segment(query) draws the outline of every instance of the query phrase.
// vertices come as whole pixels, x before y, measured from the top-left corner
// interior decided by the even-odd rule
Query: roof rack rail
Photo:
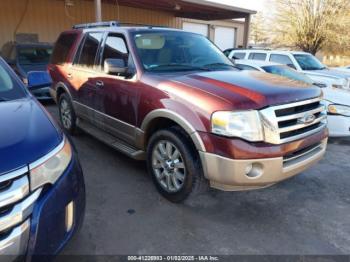
[[[141,23],[119,23],[119,26],[138,26],[142,27],[155,28],[169,28],[168,26],[160,25],[143,24]]]
[[[116,27],[120,26],[120,23],[117,21],[108,21],[106,22],[100,22],[92,23],[78,24],[73,26],[72,28],[75,29],[84,29],[100,27]]]

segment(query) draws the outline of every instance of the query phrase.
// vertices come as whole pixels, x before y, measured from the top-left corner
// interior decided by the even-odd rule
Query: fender
[[[143,121],[141,125],[141,131],[144,135],[149,125],[152,121],[153,120],[157,118],[166,118],[171,120],[175,122],[184,129],[191,138],[197,150],[205,152],[206,150],[203,142],[195,128],[183,117],[179,114],[175,112],[168,109],[156,109],[147,114]]]

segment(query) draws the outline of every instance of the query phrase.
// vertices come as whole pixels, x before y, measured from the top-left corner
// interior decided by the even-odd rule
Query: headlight
[[[61,176],[68,166],[72,158],[72,149],[70,144],[67,139],[63,139],[65,140],[56,148],[47,155],[35,162],[30,165],[30,180],[31,190],[34,190],[46,184],[52,184],[56,182],[60,176]]]
[[[340,115],[350,117],[350,108],[349,106],[341,105],[331,104],[329,105],[328,106],[328,112],[332,114]]]
[[[342,85],[337,84],[333,84],[332,87],[338,89],[343,89],[346,88]]]
[[[214,133],[220,135],[232,137],[239,137],[249,141],[264,141],[264,135],[261,123],[259,112],[251,110],[253,111],[229,112],[231,111],[221,111],[213,113],[211,121],[212,131]]]
[[[336,82],[338,83],[332,84],[333,89],[334,88],[341,89],[348,89],[349,87],[349,81],[348,79],[344,79],[340,82]]]

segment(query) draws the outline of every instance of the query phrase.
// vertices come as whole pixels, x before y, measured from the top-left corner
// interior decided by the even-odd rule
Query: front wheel
[[[157,189],[164,197],[173,202],[183,202],[188,196],[199,192],[206,188],[206,181],[204,178],[201,165],[199,158],[198,153],[185,133],[179,128],[172,128],[158,131],[152,136],[148,145],[147,154],[147,162],[149,172]]]

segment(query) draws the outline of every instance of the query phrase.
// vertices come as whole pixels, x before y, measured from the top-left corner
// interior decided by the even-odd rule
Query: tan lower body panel
[[[231,159],[205,152],[199,152],[201,159],[205,176],[210,182],[211,187],[226,191],[235,191],[259,189],[262,188],[267,187],[296,175],[316,164],[323,156],[326,150],[327,138],[318,145],[308,151],[300,153],[301,154],[288,159],[283,157],[259,159],[239,160]]]

